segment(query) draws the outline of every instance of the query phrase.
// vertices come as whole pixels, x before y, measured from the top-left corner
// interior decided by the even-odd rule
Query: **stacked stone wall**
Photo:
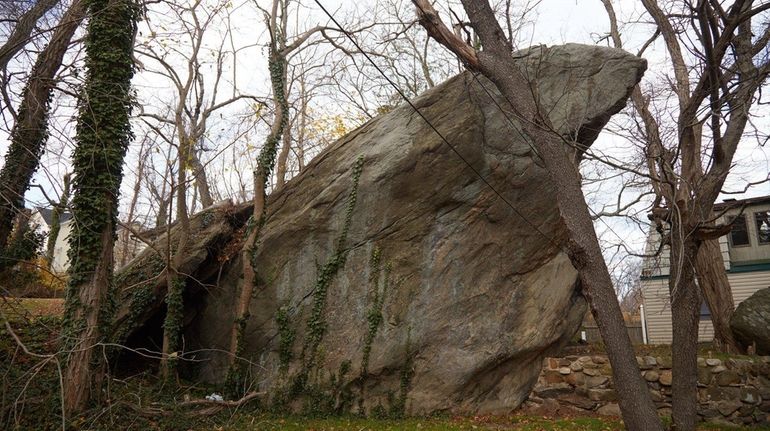
[[[698,357],[698,414],[703,421],[726,422],[743,425],[770,425],[770,356],[763,357],[719,359]],[[620,414],[612,377],[612,371],[606,356],[569,356],[562,358],[546,358],[537,383],[525,405],[530,408],[551,405],[552,407],[594,412],[603,415],[616,416]],[[671,416],[672,374],[670,358],[646,356],[636,357],[643,376],[661,416]]]

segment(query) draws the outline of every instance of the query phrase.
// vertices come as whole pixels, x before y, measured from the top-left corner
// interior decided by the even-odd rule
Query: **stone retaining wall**
[[[770,425],[770,356],[749,359],[732,359],[698,358],[698,413],[701,419],[714,422],[728,422],[745,425],[761,424]],[[546,358],[538,382],[524,405],[529,408],[550,405],[557,408],[565,407],[581,411],[591,411],[605,415],[616,416],[620,414],[611,374],[611,368],[607,356],[569,356],[562,358]],[[653,399],[661,416],[671,416],[671,391],[672,375],[670,358],[646,356],[636,358]]]

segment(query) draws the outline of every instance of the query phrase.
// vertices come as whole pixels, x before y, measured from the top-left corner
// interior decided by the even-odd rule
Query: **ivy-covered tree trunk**
[[[20,209],[24,207],[24,195],[39,164],[39,159],[43,152],[47,138],[47,122],[49,110],[49,104],[55,84],[55,77],[74,33],[84,18],[84,9],[82,0],[75,0],[62,18],[53,34],[50,42],[44,50],[39,54],[23,93],[16,122],[11,133],[11,143],[5,158],[5,164],[0,172],[0,252],[5,249],[15,216]]]
[[[137,6],[133,0],[86,0],[89,23],[85,42],[87,74],[80,102],[77,126],[77,145],[73,155],[73,206],[74,226],[70,239],[70,279],[66,294],[64,327],[65,345],[68,355],[64,381],[64,406],[69,415],[81,411],[90,401],[99,399],[105,370],[99,345],[109,324],[112,307],[110,290],[113,268],[113,248],[124,157],[132,137],[129,122],[131,107],[130,84],[134,69],[132,54],[134,36],[136,29]]]
[[[287,76],[286,71],[287,64],[285,56],[277,50],[274,42],[271,49],[269,64],[275,111],[275,115],[270,132],[260,153],[257,168],[254,173],[254,207],[247,231],[247,237],[242,248],[243,276],[238,302],[236,306],[235,320],[231,331],[230,360],[230,378],[235,381],[239,380],[236,359],[241,350],[242,334],[249,317],[249,308],[255,285],[257,281],[256,274],[257,269],[256,252],[260,229],[264,223],[266,207],[266,189],[275,164],[278,146],[288,122],[288,103],[285,96],[285,89]]]
[[[187,206],[187,173],[192,146],[192,142],[184,135],[184,129],[178,129],[179,141],[178,155],[179,165],[177,172],[176,197],[176,216],[180,229],[177,245],[174,252],[170,243],[167,244],[166,279],[167,277],[166,312],[162,344],[162,356],[160,366],[161,375],[164,381],[176,376],[176,363],[174,355],[180,349],[184,309],[183,295],[187,277],[179,270],[185,257],[185,253],[190,232],[190,225]],[[167,234],[170,239],[170,227]]]

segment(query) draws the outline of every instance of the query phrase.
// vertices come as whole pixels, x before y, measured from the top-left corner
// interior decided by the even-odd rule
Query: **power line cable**
[[[526,138],[520,130],[518,130],[512,119],[508,115],[492,94],[482,82],[478,78],[478,74],[471,72],[472,75],[476,81],[478,83],[501,113],[508,121],[514,131],[518,133],[525,142],[527,142],[535,155],[542,160],[542,156],[538,153],[532,144]],[[595,211],[588,205],[586,204],[591,215],[604,224],[620,241],[626,250],[632,250],[624,240],[622,236],[617,233],[603,218],[599,217]],[[501,95],[510,103],[511,103],[505,95]]]
[[[489,182],[443,135],[413,103],[409,99],[403,92],[384,72],[361,47],[352,36],[318,0],[313,0],[333,23],[337,26],[337,30],[344,34],[357,49],[400,96],[425,122],[441,139],[474,173],[487,186],[516,214],[530,226],[551,243],[561,250],[567,252],[563,247],[552,238],[546,234],[536,225],[530,221],[518,210],[498,191]]]

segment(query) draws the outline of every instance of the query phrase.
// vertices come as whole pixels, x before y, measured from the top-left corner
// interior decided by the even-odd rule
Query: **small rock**
[[[562,375],[568,375],[572,372],[571,371],[569,367],[563,367],[559,368],[559,373]]]
[[[740,398],[740,392],[738,388],[734,387],[727,387],[711,386],[706,389],[706,399],[713,401],[736,400]]]
[[[559,362],[558,358],[550,358],[550,357],[546,359],[548,369],[554,370],[559,368]]]
[[[726,370],[716,375],[716,383],[720,386],[727,386],[735,384],[739,384],[741,381],[740,377],[735,371],[731,370]]]
[[[537,386],[533,389],[533,393],[537,396],[543,398],[554,398],[564,394],[570,393],[572,391],[572,387],[566,383],[558,383],[553,385],[545,386]]]
[[[618,403],[609,403],[597,409],[596,413],[603,416],[620,417],[621,413]]]
[[[593,355],[592,360],[595,364],[606,364],[608,361],[606,357],[600,356],[594,356]]]
[[[742,387],[740,390],[740,400],[745,403],[752,404],[757,404],[761,402],[761,398],[757,389],[752,387]]]
[[[766,416],[764,413],[757,409],[755,409],[753,416],[754,420],[757,422],[762,422]]]
[[[669,407],[667,407],[657,408],[658,414],[661,417],[669,417],[669,419],[672,415],[672,409]]]
[[[559,398],[559,401],[565,404],[571,405],[578,408],[585,410],[594,410],[598,404],[598,403],[589,399],[585,397],[574,394],[569,394]]]
[[[600,369],[600,373],[608,376],[612,375],[612,369],[610,364],[608,363],[601,365]]]
[[[655,357],[649,356],[645,356],[644,359],[644,363],[648,366],[653,367],[657,365],[658,363]]]
[[[699,367],[703,367],[706,366],[705,358],[699,357],[697,359],[697,364]]]
[[[672,382],[672,372],[667,370],[660,373],[659,380],[660,384],[664,385],[665,386],[671,386]]]
[[[609,379],[605,376],[590,376],[585,378],[585,386],[590,389],[591,388],[603,387],[608,383]]]
[[[578,361],[576,361],[569,365],[570,370],[574,372],[579,372],[583,370],[583,365]]]
[[[706,368],[698,368],[697,373],[697,381],[699,385],[701,385],[706,386],[710,384],[712,379],[712,372],[710,369]]]
[[[615,401],[617,398],[615,391],[612,389],[588,389],[588,398],[595,401]]]
[[[671,369],[672,364],[671,359],[670,357],[657,357],[656,359],[660,369]]]
[[[650,396],[653,402],[661,402],[665,400],[665,398],[661,393],[661,392],[654,390],[650,390]]]
[[[720,365],[713,367],[711,370],[712,373],[717,374],[727,370],[727,368],[726,367],[722,365]]]
[[[651,371],[646,371],[644,374],[644,379],[649,382],[654,382],[658,381],[659,377],[659,373],[653,370],[649,370]]]
[[[588,376],[597,376],[601,373],[600,372],[598,369],[592,368],[584,368],[583,373]]]
[[[717,410],[724,416],[729,416],[740,408],[742,404],[737,401],[732,401],[726,400],[728,401],[720,401],[717,405]]]
[[[743,417],[752,416],[754,412],[755,408],[756,407],[750,404],[745,404],[739,408],[738,413],[739,415]]]
[[[585,376],[583,373],[579,372],[574,372],[569,375],[566,376],[564,380],[569,384],[573,386],[581,386],[584,384],[585,380]]]
[[[722,414],[716,408],[717,404],[715,403],[709,403],[707,407],[702,409],[698,410],[699,415],[706,419],[708,419],[716,417]]]
[[[562,376],[558,371],[554,370],[547,370],[542,373],[543,379],[546,383],[551,384],[561,383],[563,382],[563,378]]]
[[[711,367],[718,366],[722,364],[722,361],[719,359],[713,358],[710,358],[706,359],[706,365],[710,366]]]
[[[532,394],[529,394],[531,395],[527,398],[527,402],[528,401],[535,404],[541,404],[543,403],[543,399]]]

